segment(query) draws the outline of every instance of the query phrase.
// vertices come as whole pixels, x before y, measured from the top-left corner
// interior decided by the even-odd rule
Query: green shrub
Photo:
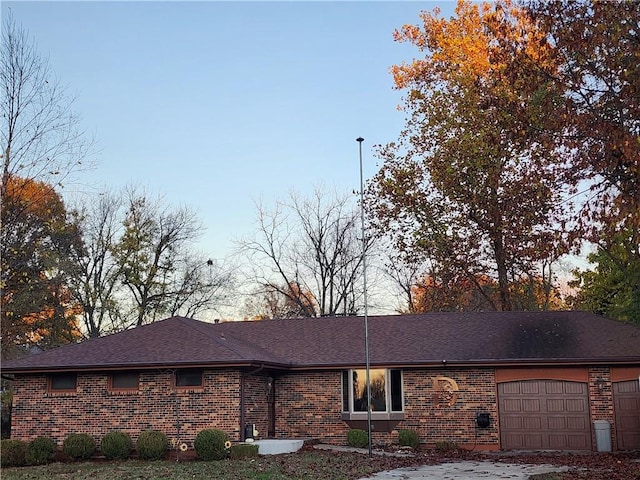
[[[243,444],[232,445],[229,450],[229,454],[230,458],[235,460],[253,457],[257,457],[258,455],[259,449],[258,445],[245,443]]]
[[[26,454],[28,443],[20,440],[2,439],[0,447],[1,451],[1,456],[0,465],[3,467],[18,467],[26,465]]]
[[[133,443],[129,435],[120,431],[113,431],[106,434],[101,441],[101,453],[109,460],[126,460],[130,455],[133,448]]]
[[[30,442],[27,447],[26,456],[26,462],[30,465],[37,465],[46,464],[52,462],[55,456],[56,450],[56,443],[51,438],[43,437],[38,437]]]
[[[459,446],[455,442],[451,441],[439,441],[435,443],[435,449],[441,451],[451,451],[458,450]]]
[[[1,439],[9,439],[11,431],[11,419],[12,401],[13,395],[11,390],[4,390],[0,395],[0,403],[1,405],[0,420],[1,421],[0,428]]]
[[[96,448],[96,444],[93,438],[87,434],[82,434],[70,433],[65,439],[62,447],[64,454],[72,460],[76,461],[79,460],[86,460],[91,458]]]
[[[359,448],[363,448],[368,446],[369,441],[367,432],[363,430],[359,429],[351,429],[347,435],[347,442],[349,446]]]
[[[168,449],[168,440],[165,434],[156,430],[148,430],[140,433],[136,445],[137,452],[140,459],[151,460],[159,460],[163,459]]]
[[[228,456],[230,444],[230,440],[229,436],[226,432],[216,429],[206,429],[200,431],[197,435],[194,442],[194,447],[199,458],[206,461],[215,460],[222,460]]]
[[[398,431],[399,446],[406,446],[410,447],[414,449],[418,448],[419,444],[419,438],[418,434],[415,430],[409,429],[403,429]]]

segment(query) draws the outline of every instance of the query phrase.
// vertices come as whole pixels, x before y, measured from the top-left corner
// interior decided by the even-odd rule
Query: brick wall
[[[341,396],[341,371],[332,371],[330,372],[310,372],[286,374],[277,378],[275,394],[276,422],[276,437],[285,438],[318,438],[327,443],[342,445],[346,444],[346,435],[349,427],[341,420],[342,401]]]
[[[591,421],[600,420],[607,420],[611,426],[611,442],[612,450],[617,450],[614,414],[614,409],[613,392],[611,380],[611,371],[609,367],[590,367],[588,370],[588,386]],[[592,445],[595,450],[597,447],[595,436],[595,431],[592,427]]]
[[[497,449],[499,442],[498,431],[497,400],[494,371],[492,368],[464,369],[443,368],[432,370],[407,370],[403,372],[405,403],[405,420],[399,424],[397,428],[410,428],[417,431],[422,443],[432,446],[439,442],[454,442],[466,448],[487,449]],[[458,386],[457,399],[451,406],[443,401],[436,388],[436,380],[439,376],[453,379]],[[489,413],[491,422],[489,428],[477,428],[475,420],[477,412]]]
[[[179,439],[192,444],[197,432],[205,428],[219,428],[229,433],[233,439],[239,439],[240,433],[239,421],[240,373],[232,370],[204,371],[203,388],[177,389],[173,386],[173,374],[169,371],[149,371],[140,374],[139,390],[130,392],[113,392],[108,389],[109,374],[78,373],[76,393],[48,393],[46,375],[17,375],[14,384],[12,419],[12,437],[29,441],[38,436],[47,436],[56,440],[59,445],[69,433],[88,433],[98,441],[109,431],[120,430],[128,433],[134,441],[142,430],[155,429],[164,432],[170,439]]]
[[[205,428],[218,428],[228,432],[234,441],[241,440],[241,402],[245,408],[244,423],[254,423],[259,431],[259,438],[266,438],[275,413],[275,438],[318,438],[327,443],[345,445],[349,426],[342,420],[341,371],[307,372],[291,372],[273,378],[273,389],[269,389],[269,376],[266,372],[241,377],[241,372],[234,370],[205,370],[203,388],[175,389],[171,371],[152,371],[140,373],[139,390],[131,392],[111,392],[108,387],[109,377],[107,373],[82,373],[78,375],[77,391],[73,393],[48,393],[46,375],[18,375],[15,382],[12,437],[29,440],[41,435],[53,438],[60,444],[69,433],[89,433],[98,441],[111,430],[124,430],[135,440],[141,431],[149,429],[162,430],[170,439],[179,439],[192,444],[197,432]],[[438,442],[454,442],[467,448],[483,449],[499,449],[496,379],[494,368],[461,369],[448,367],[436,369],[411,369],[403,371],[404,419],[390,432],[374,432],[373,444],[397,444],[397,429],[416,429],[422,443],[432,447]],[[612,426],[612,442],[616,442],[610,369],[606,367],[593,367],[588,370],[591,420],[608,420]],[[436,390],[437,377],[447,377],[457,384],[456,401],[450,405],[443,401]],[[492,421],[489,428],[476,428],[475,417],[478,412],[488,412]],[[598,378],[602,378],[602,388],[598,387]],[[241,388],[244,392],[244,400],[240,400]],[[273,398],[274,413],[269,407]]]
[[[496,392],[494,370],[488,368],[468,370],[443,369],[435,370],[405,370],[403,374],[405,409],[405,417],[392,432],[372,432],[374,445],[397,443],[397,430],[409,428],[417,430],[422,443],[432,446],[438,441],[450,441],[467,448],[498,449]],[[341,445],[345,444],[349,426],[342,420],[341,371],[334,372],[294,373],[285,375],[277,379],[276,408],[276,437],[307,437],[320,438],[323,442]],[[452,406],[436,406],[434,386],[434,379],[441,376],[454,379],[458,385],[457,400]],[[478,411],[488,412],[491,417],[491,427],[486,429],[476,428],[475,418]]]
[[[254,375],[245,375],[243,380],[244,384],[243,388],[244,394],[244,407],[245,411],[244,424],[250,423],[255,424],[258,434],[257,438],[268,438],[269,425],[273,422],[270,416],[269,404],[273,390],[269,390],[269,385],[270,377],[266,374],[256,374]]]

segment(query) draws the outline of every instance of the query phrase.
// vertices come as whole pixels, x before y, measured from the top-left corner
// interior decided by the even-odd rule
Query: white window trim
[[[405,402],[404,397],[404,373],[402,369],[393,369],[391,368],[379,369],[374,370],[385,370],[385,399],[386,411],[372,411],[371,416],[372,420],[387,420],[396,418],[399,419],[403,418]],[[392,369],[400,372],[401,392],[402,397],[401,400],[402,410],[392,411],[391,376]],[[349,411],[342,411],[343,415],[348,415],[350,420],[367,420],[368,416],[366,411],[354,411],[354,402],[353,389],[349,387],[348,394]],[[344,399],[344,383],[343,378],[344,370],[341,373],[341,399]],[[348,379],[352,379],[354,370],[365,370],[361,368],[347,369]]]

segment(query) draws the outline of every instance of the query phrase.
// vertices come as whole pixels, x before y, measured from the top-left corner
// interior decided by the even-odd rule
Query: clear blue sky
[[[449,2],[269,2],[47,2],[2,1],[2,15],[11,7],[15,21],[28,30],[59,79],[77,98],[75,107],[84,128],[98,139],[97,169],[81,175],[82,185],[116,189],[132,183],[164,196],[167,203],[192,207],[207,229],[198,247],[212,258],[223,258],[230,250],[234,239],[252,232],[256,199],[272,202],[294,189],[304,194],[320,184],[343,193],[359,189],[358,136],[364,137],[364,179],[370,178],[377,170],[372,146],[396,140],[405,120],[397,109],[402,93],[393,89],[389,67],[418,55],[414,47],[393,42],[392,31],[405,23],[418,23],[420,10],[432,10],[437,4],[448,17],[456,4]]]

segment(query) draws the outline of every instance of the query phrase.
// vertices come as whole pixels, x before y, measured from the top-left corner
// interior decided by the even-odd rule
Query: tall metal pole
[[[366,263],[366,243],[364,213],[363,171],[362,152],[362,143],[364,140],[361,136],[356,139],[359,145],[360,184],[360,203],[361,219],[362,243],[363,288],[364,312],[365,344],[366,378],[367,406],[367,420],[368,442],[368,452],[370,458],[372,455],[372,440],[371,397],[370,367],[369,344],[368,313],[367,288]]]

